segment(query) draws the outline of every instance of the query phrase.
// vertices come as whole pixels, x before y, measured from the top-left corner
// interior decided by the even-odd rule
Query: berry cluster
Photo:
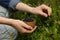
[[[26,18],[22,21],[28,22],[32,22],[34,20],[31,18]]]

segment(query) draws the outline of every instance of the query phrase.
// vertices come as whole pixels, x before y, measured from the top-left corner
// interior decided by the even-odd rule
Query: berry
[[[31,22],[34,20],[31,18],[26,18],[22,21]]]
[[[43,8],[43,12],[47,14],[48,16],[48,11],[44,9]]]

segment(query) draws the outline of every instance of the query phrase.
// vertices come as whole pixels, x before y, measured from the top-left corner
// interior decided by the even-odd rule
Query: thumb
[[[40,15],[42,15],[42,16],[46,17],[49,16],[45,13],[41,11],[39,11]]]

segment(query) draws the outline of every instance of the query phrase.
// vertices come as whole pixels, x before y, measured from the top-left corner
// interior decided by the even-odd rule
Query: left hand
[[[12,26],[17,29],[20,33],[31,33],[35,31],[37,27],[36,25],[34,28],[33,28],[22,21],[20,20],[13,20],[12,22]]]
[[[32,12],[35,14],[39,14],[45,17],[47,17],[51,15],[52,9],[49,7],[43,4],[35,8],[33,8]],[[47,10],[47,13],[43,12],[43,10]]]

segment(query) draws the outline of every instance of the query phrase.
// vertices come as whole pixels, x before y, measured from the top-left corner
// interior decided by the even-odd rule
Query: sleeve
[[[8,5],[11,9],[16,10],[16,7],[15,9],[16,5],[21,1],[19,0],[10,0],[9,5]]]

